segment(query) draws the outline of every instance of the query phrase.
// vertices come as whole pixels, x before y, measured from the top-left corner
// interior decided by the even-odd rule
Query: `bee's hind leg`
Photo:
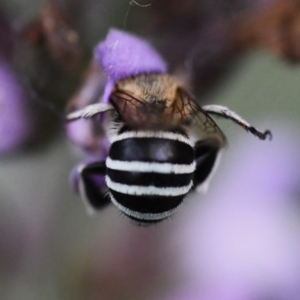
[[[268,129],[264,132],[259,131],[254,127],[251,125],[237,114],[226,107],[219,105],[207,105],[202,107],[203,110],[209,114],[219,115],[220,116],[233,121],[247,131],[251,132],[251,133],[259,138],[259,139],[264,140],[268,137],[270,138],[268,139],[272,139],[272,134]]]
[[[207,141],[198,141],[195,146],[195,151],[196,169],[194,173],[193,185],[193,189],[196,189],[196,191],[204,193],[207,191],[210,182],[219,164],[220,159],[222,150],[213,146]]]
[[[105,179],[106,173],[106,169],[105,160],[100,162],[95,162],[87,164],[81,164],[74,170],[72,178],[73,184],[75,191],[79,193],[87,208],[88,213],[92,213],[103,208],[110,203],[110,199],[108,193],[108,189],[106,185]]]

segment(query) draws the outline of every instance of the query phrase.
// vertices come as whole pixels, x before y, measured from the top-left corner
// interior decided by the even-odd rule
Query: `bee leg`
[[[247,131],[251,132],[251,133],[259,138],[259,139],[264,140],[265,140],[268,136],[271,141],[272,137],[272,133],[268,130],[264,131],[266,132],[261,132],[247,122],[237,114],[235,112],[231,111],[226,107],[219,105],[206,105],[201,108],[209,114],[213,114],[221,116],[227,119],[229,119],[233,121],[243,128]]]
[[[86,165],[82,164],[77,168],[76,173],[78,174],[77,179],[77,191],[80,195],[87,207],[88,212],[93,214],[93,212],[101,209],[111,202],[108,195],[108,189],[106,185],[105,179],[106,173],[106,165],[104,160],[100,162],[94,162]]]
[[[91,104],[80,110],[75,111],[68,114],[67,113],[66,120],[69,121],[73,121],[82,118],[90,118],[98,114],[114,109],[112,105],[111,104],[103,103],[98,103],[94,104]]]
[[[221,154],[220,149],[212,146],[212,145],[205,141],[198,141],[195,146],[196,169],[194,173],[193,185],[193,189],[195,189],[199,192],[205,193],[207,190],[210,182],[218,166],[220,160]]]

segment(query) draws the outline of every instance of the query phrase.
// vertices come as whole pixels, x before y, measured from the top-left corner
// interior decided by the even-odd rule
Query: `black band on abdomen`
[[[156,138],[132,138],[118,141],[112,144],[111,149],[110,147],[109,157],[114,160],[129,161],[154,162],[174,163],[179,164],[191,164],[194,159],[194,152],[193,148],[189,145],[182,142],[176,140],[172,140]]]

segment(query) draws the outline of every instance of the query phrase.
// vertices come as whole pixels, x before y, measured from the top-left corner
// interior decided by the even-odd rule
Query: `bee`
[[[260,132],[235,113],[220,105],[209,105],[200,107],[186,89],[171,75],[159,73],[138,75],[120,80],[115,85],[110,95],[109,103],[97,103],[67,114],[67,121],[73,121],[80,118],[90,118],[97,115],[110,113],[112,119],[108,133],[108,138],[111,144],[106,160],[83,166],[80,171],[81,183],[81,193],[89,204],[94,209],[100,208],[107,199],[104,195],[108,192],[110,201],[125,215],[139,224],[146,225],[159,222],[171,216],[179,207],[188,193],[194,190],[201,191],[206,190],[209,182],[218,164],[222,150],[226,144],[226,137],[209,115],[218,115],[233,121],[262,140],[273,137],[270,131]],[[92,174],[105,177],[107,191],[96,186],[87,188],[89,183],[88,178]]]

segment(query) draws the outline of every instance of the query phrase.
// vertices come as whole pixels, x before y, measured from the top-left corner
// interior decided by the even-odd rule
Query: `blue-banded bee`
[[[71,121],[80,118],[89,118],[101,114],[109,114],[112,119],[107,133],[111,144],[106,160],[84,166],[81,170],[81,193],[92,207],[96,209],[101,207],[108,199],[104,196],[108,192],[110,201],[123,213],[131,219],[141,224],[150,224],[159,222],[172,215],[178,208],[187,194],[194,190],[205,190],[218,163],[221,150],[226,144],[226,139],[223,133],[210,116],[210,114],[221,116],[232,120],[262,140],[272,136],[270,131],[260,132],[236,114],[225,107],[217,105],[208,105],[201,108],[193,99],[186,89],[173,77],[167,74],[154,73],[140,75],[123,79],[116,83],[111,93],[109,103],[97,103],[71,113],[67,115],[67,120]],[[107,190],[100,189],[97,185],[89,186],[88,178],[90,174],[105,176]]]

